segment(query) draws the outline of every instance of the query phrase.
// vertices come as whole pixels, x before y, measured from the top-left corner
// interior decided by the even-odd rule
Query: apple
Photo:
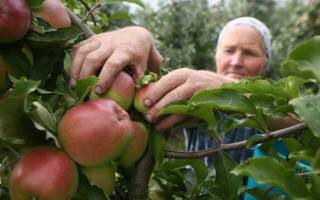
[[[148,89],[148,88],[152,87],[153,83],[149,83],[149,84],[142,87],[136,91],[134,98],[134,107],[135,109],[143,114],[147,114],[147,113],[149,110],[149,108],[145,107],[144,102],[145,94]]]
[[[65,151],[78,163],[84,166],[94,166],[108,163],[119,156],[125,149],[132,137],[132,122],[127,112],[122,109],[118,104],[111,100],[107,99],[97,99],[95,100],[91,100],[73,107],[64,114],[59,124],[58,131],[58,138]]]
[[[109,196],[112,195],[113,191],[114,191],[116,182],[115,177],[115,170],[111,164],[102,165],[90,167],[81,166],[81,172],[86,175],[91,184],[96,186],[100,188],[104,191],[105,195]]]
[[[31,17],[31,12],[26,0],[1,0],[0,3],[0,43],[8,43],[16,41],[22,38],[27,32],[31,23],[32,15]]]
[[[132,103],[134,97],[135,91],[135,86],[134,81],[131,77],[130,75],[123,71],[119,73],[119,74],[116,78],[108,91],[101,95],[97,95],[95,92],[94,87],[91,91],[89,97],[90,99],[107,98],[112,100],[119,104],[123,109],[128,110],[130,107]]]
[[[68,200],[72,198],[76,192],[78,185],[78,172],[75,163],[61,150],[55,147],[49,146],[40,146],[34,148],[23,155],[21,159],[15,164],[13,169],[10,174],[9,181],[9,191],[11,199],[16,200],[37,198],[35,199],[57,200]]]
[[[65,6],[60,0],[45,0],[39,8],[34,8],[33,11],[33,15],[44,20],[50,24],[52,28],[61,28],[70,27],[71,25],[71,20],[68,14],[67,8]]]
[[[116,161],[120,164],[127,167],[132,166],[143,154],[144,153],[148,143],[148,132],[144,124],[140,122],[134,121],[132,122],[133,126],[133,137],[126,149],[120,156]]]

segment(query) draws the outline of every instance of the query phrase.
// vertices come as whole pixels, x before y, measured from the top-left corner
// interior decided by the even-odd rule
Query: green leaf
[[[87,96],[91,89],[95,86],[98,81],[98,78],[95,76],[88,76],[88,77],[81,79],[77,81],[75,87],[75,91],[81,102],[83,101],[86,96]]]
[[[213,108],[228,111],[237,111],[239,112],[255,114],[256,110],[255,111],[255,107],[246,96],[240,93],[235,90],[224,88],[220,88],[222,89],[215,89],[202,91],[197,94],[190,99],[188,103],[192,105],[198,106],[199,105],[205,105],[209,107],[209,108]]]
[[[311,186],[310,192],[312,197],[314,198],[312,199],[318,199],[320,196],[320,179],[319,175],[312,174],[310,178]]]
[[[294,170],[286,167],[280,162],[270,157],[259,157],[255,158],[249,158],[247,162],[239,165],[231,171],[233,174],[238,175],[251,176],[259,183],[271,185],[282,189],[293,199],[301,198],[305,198],[309,196],[306,186],[302,177],[296,176]]]
[[[294,75],[310,79],[315,79],[320,80],[320,37],[316,35],[316,37],[310,39],[302,43],[295,48],[289,55],[286,62],[283,63],[281,71],[284,76]]]
[[[15,77],[20,78],[21,76],[28,77],[33,63],[32,64],[33,57],[32,59],[32,54],[31,52],[29,56],[27,52],[27,51],[31,51],[30,49],[26,50],[23,50],[28,48],[23,44],[19,42],[15,42],[17,43],[1,44],[0,47],[0,61],[1,65],[7,69],[9,73]]]
[[[43,4],[44,0],[27,0],[28,3],[31,8],[37,8],[41,6]]]
[[[186,166],[190,166],[194,171],[196,175],[197,179],[197,184],[203,184],[205,181],[208,174],[208,169],[205,165],[201,160],[195,160],[189,159],[191,160],[170,160],[166,162],[161,166],[161,170],[174,171],[187,168],[186,167]]]
[[[295,152],[299,151],[303,149],[303,147],[296,139],[292,138],[284,138],[280,140],[285,144],[285,146],[288,148],[289,152]]]
[[[300,119],[304,121],[316,137],[320,137],[320,120],[314,120],[316,119],[320,119],[320,95],[307,95],[309,96],[304,96],[297,98],[294,99],[289,102],[294,108]]]
[[[320,169],[320,150],[318,147],[318,150],[316,152],[314,157],[312,161],[312,168],[315,170],[319,171]]]
[[[227,88],[235,90],[241,93],[245,93],[260,94],[269,95],[277,97],[287,98],[286,94],[282,88],[274,81],[270,79],[260,77],[257,77],[253,78],[245,78],[236,83],[232,83],[226,84],[221,87],[226,88]]]
[[[0,103],[0,139],[11,144],[20,144],[33,143],[37,141],[35,133],[38,132],[31,121],[24,112],[25,99],[28,94],[36,90],[36,89],[39,84],[40,83],[36,81],[32,81],[22,80],[15,83],[14,88],[5,96],[1,98]]]
[[[161,133],[154,130],[151,130],[150,132],[150,136],[149,143],[151,151],[155,158],[157,162],[157,164],[160,164],[162,161],[164,157],[165,150],[166,140],[162,134]]]
[[[99,188],[91,185],[86,176],[81,173],[79,173],[79,186],[75,195],[72,199],[75,200],[106,200],[105,194],[103,193],[102,189]]]
[[[285,195],[281,193],[279,193],[272,191],[267,191],[267,189],[253,188],[251,188],[244,191],[247,193],[248,193],[256,198],[256,199],[261,200],[285,200],[287,199]]]
[[[64,45],[75,40],[82,34],[81,30],[73,26],[71,26],[72,27],[58,29],[53,31],[53,30],[46,32],[43,34],[32,31],[30,31],[28,35],[24,38],[30,46],[37,48],[60,48]]]
[[[258,134],[256,135],[254,135],[248,138],[246,142],[246,148],[250,148],[260,140],[263,136],[264,135]]]
[[[32,109],[29,113],[29,114],[35,123],[44,128],[42,129],[52,133],[56,133],[57,129],[57,121],[55,118],[54,114],[41,103],[42,102],[34,101],[36,102],[32,102]]]
[[[239,199],[238,196],[238,189],[240,188],[242,181],[241,177],[235,176],[236,175],[230,173],[233,168],[237,166],[237,163],[225,153],[223,152],[219,152],[215,161],[214,164],[216,171],[216,178],[215,182],[220,188],[219,196],[223,199],[228,200]]]
[[[290,152],[289,157],[290,159],[301,160],[305,160],[312,161],[315,155],[315,152],[309,149],[307,149],[303,150],[294,152]]]
[[[292,99],[298,97],[300,93],[300,89],[301,85],[309,81],[300,77],[293,76],[289,76],[279,80],[279,85],[287,95],[290,98],[288,99]]]
[[[248,127],[257,129],[261,129],[259,125],[254,119],[248,118],[242,118],[238,119],[233,116],[235,115],[230,115],[227,119],[222,122],[221,127],[221,132],[223,133],[227,133],[227,132],[232,130],[232,129],[244,127]]]
[[[182,101],[174,103],[173,103],[166,106],[162,109],[160,110],[159,115],[172,114],[180,114],[193,116],[204,120],[210,124],[213,128],[215,126],[216,122],[215,116],[213,115],[213,111],[205,105],[197,106],[190,105],[184,104],[187,102],[180,102]]]
[[[68,76],[71,70],[71,65],[72,61],[71,57],[69,53],[66,53],[64,60],[64,69]]]
[[[109,18],[110,21],[115,20],[131,20],[131,18],[128,13],[116,13],[112,14]]]
[[[135,87],[138,89],[144,86],[149,84],[150,83],[155,81],[158,80],[158,75],[156,73],[152,72],[149,72],[143,76],[138,82],[139,83],[136,83]]]
[[[293,60],[286,60],[288,61],[284,61],[281,66],[281,73],[285,76],[290,76],[288,75],[301,77],[303,78],[308,79],[314,79],[316,78],[312,71],[311,72],[308,68],[304,68],[299,65],[299,63]]]
[[[40,81],[35,81],[23,79],[20,80],[14,84],[14,89],[10,91],[9,96],[12,97],[24,96],[35,91],[38,87],[40,85]]]

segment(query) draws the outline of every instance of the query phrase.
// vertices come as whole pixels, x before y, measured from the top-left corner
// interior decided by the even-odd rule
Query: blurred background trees
[[[133,14],[133,19],[136,24],[144,26],[152,32],[157,42],[157,46],[164,57],[167,58],[167,66],[171,69],[183,67],[189,67],[197,69],[214,69],[214,53],[218,35],[224,24],[233,18],[241,16],[252,16],[257,18],[264,22],[270,28],[273,38],[273,43],[272,47],[273,53],[272,61],[267,72],[267,76],[278,80],[281,76],[279,71],[281,63],[286,57],[288,52],[301,41],[320,33],[320,1],[302,0],[281,1],[271,0],[220,0],[213,4],[209,4],[207,0],[172,0],[167,2],[160,1],[157,9],[148,7]]]

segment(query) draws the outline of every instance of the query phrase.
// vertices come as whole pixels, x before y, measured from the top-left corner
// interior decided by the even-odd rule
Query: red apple
[[[50,24],[52,28],[61,28],[70,27],[71,25],[71,20],[68,14],[67,8],[65,6],[60,0],[45,0],[41,6],[40,8],[34,8],[33,11],[34,16],[38,17],[44,20]]]
[[[15,165],[9,179],[9,191],[11,199],[17,200],[34,199],[32,198],[51,200],[70,200],[74,195],[78,186],[78,172],[75,164],[64,152],[54,147],[48,146],[41,146],[33,149],[25,154]]]
[[[133,137],[126,149],[120,156],[116,161],[120,164],[124,166],[128,167],[134,164],[143,154],[144,153],[148,143],[148,132],[144,124],[140,123],[142,122],[133,121]]]
[[[94,89],[92,90],[91,91],[90,95],[90,99],[105,98],[107,98],[112,100],[119,104],[123,109],[128,110],[130,107],[132,103],[135,92],[135,85],[133,80],[130,75],[129,75],[125,72],[120,72],[108,91],[105,93],[99,96],[96,94]]]
[[[19,40],[20,39],[26,34],[29,28],[31,21],[31,12],[26,0],[1,0],[0,3],[0,43],[8,43]]]
[[[120,106],[113,101],[108,99],[96,99],[75,106],[68,111],[66,113],[62,118],[59,124],[58,135],[61,144],[66,152],[78,163],[84,166],[94,166],[108,163],[120,155],[125,149],[132,137],[132,123],[127,112],[123,110]]]
[[[85,174],[92,185],[95,185],[103,190],[106,195],[108,196],[112,195],[113,192],[115,188],[115,182],[116,184],[115,175],[115,170],[110,163],[105,165],[102,165],[90,167],[81,167],[81,171]]]
[[[144,86],[138,90],[137,90],[135,95],[134,98],[134,107],[135,109],[143,114],[146,114],[149,110],[150,109],[144,106],[144,102],[145,94],[148,89],[148,88],[152,87],[152,84],[154,83],[149,83],[149,84]]]

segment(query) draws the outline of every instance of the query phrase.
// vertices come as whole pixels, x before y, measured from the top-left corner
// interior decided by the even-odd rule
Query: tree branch
[[[68,8],[68,13],[71,20],[72,24],[78,27],[84,32],[85,36],[85,38],[88,38],[94,35],[95,34],[86,24],[82,22],[83,21],[71,11]]]
[[[231,143],[229,144],[222,144],[219,146],[214,148],[210,148],[206,150],[189,152],[176,151],[172,150],[166,150],[165,155],[166,158],[186,159],[190,159],[201,158],[211,156],[220,151],[228,151],[245,148],[248,140],[243,140],[243,141]],[[292,134],[296,131],[304,129],[307,126],[303,123],[301,123],[287,128],[272,132],[266,135],[264,135],[260,138],[253,142],[253,146],[255,144],[264,143],[275,139],[284,137]]]
[[[149,148],[147,150],[139,162],[135,165],[135,169],[133,174],[130,180],[129,188],[128,197],[129,200],[143,200],[147,199],[148,195],[148,186],[151,174],[152,174],[153,168],[155,164],[155,161],[153,156]]]

